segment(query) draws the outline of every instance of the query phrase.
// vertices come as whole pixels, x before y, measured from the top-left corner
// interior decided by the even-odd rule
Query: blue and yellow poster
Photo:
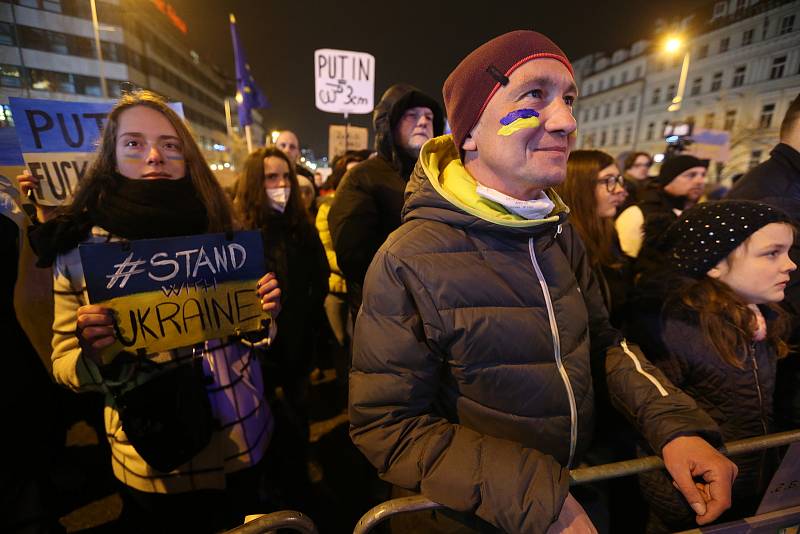
[[[117,342],[102,356],[107,362],[122,350],[152,353],[195,344],[203,341],[260,329],[269,315],[262,311],[255,284],[265,272],[262,238],[257,230],[230,234],[211,234],[170,238],[87,244],[79,246],[90,302],[112,308],[115,317]]]
[[[16,133],[24,162],[31,174],[39,178],[39,185],[34,191],[37,202],[47,206],[57,206],[71,198],[80,180],[84,175],[94,157],[102,130],[115,101],[95,102],[75,102],[9,97],[9,103],[16,127]],[[169,103],[170,108],[183,117],[182,103]]]

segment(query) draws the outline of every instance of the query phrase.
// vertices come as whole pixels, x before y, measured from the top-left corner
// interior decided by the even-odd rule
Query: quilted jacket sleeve
[[[544,532],[557,517],[568,490],[568,473],[551,457],[513,442],[480,434],[437,415],[434,406],[440,393],[440,376],[445,364],[442,348],[437,343],[444,331],[439,315],[423,285],[401,261],[383,249],[378,254],[367,275],[368,290],[356,325],[350,387],[351,438],[377,469],[380,476],[395,485],[420,492],[427,497],[454,510],[472,513],[505,531],[532,533]]]
[[[721,436],[718,426],[708,414],[697,406],[694,400],[672,384],[661,371],[645,358],[638,346],[625,340],[619,332],[610,325],[597,281],[588,264],[584,246],[579,237],[567,226],[562,247],[568,256],[584,297],[588,313],[592,352],[593,366],[604,366],[607,389],[612,402],[640,431],[655,452],[659,453],[665,444],[674,438],[683,435],[699,435],[715,446],[721,445]]]

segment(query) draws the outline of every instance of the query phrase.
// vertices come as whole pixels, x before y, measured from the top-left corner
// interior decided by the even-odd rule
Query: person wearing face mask
[[[375,253],[391,232],[400,225],[405,189],[423,144],[435,135],[442,135],[444,120],[441,106],[432,98],[410,85],[402,83],[388,88],[376,106],[373,115],[376,155],[347,172],[339,186],[328,217],[330,231],[338,262],[347,282],[348,303],[354,320],[361,303],[362,287],[367,270]]]
[[[256,498],[260,464],[272,435],[273,419],[264,397],[258,351],[234,336],[153,354],[121,352],[109,363],[101,360],[101,350],[116,343],[113,312],[104,306],[89,303],[78,244],[170,237],[234,230],[234,219],[226,196],[212,174],[185,124],[158,94],[136,90],[121,97],[108,116],[96,157],[79,185],[71,204],[60,207],[52,218],[30,233],[41,266],[53,265],[54,313],[52,348],[53,375],[57,383],[76,391],[99,391],[107,394],[104,415],[114,474],[119,481],[123,504],[120,528],[127,532],[214,532],[240,523],[243,514],[262,509]],[[199,384],[210,405],[212,430],[209,443],[183,463],[166,473],[151,465],[130,438],[121,414],[120,395],[149,389],[176,375],[182,378],[167,382],[168,387],[191,384],[196,392],[200,376],[180,372],[189,366],[204,373],[206,382]],[[262,298],[262,309],[278,314],[280,290],[273,272],[261,277],[255,290]],[[158,448],[183,447],[171,438],[159,442]],[[148,438],[170,433],[152,430]],[[269,337],[276,335],[272,326]]]
[[[680,215],[682,211],[698,203],[704,193],[709,160],[702,160],[690,155],[678,155],[665,160],[662,164],[658,176],[652,180],[641,194],[636,204],[624,210],[618,217],[615,223],[622,249],[628,256],[637,258],[644,245],[657,239],[666,227]]]
[[[753,201],[725,200],[699,205],[687,210],[669,226],[657,244],[663,259],[657,267],[641,274],[636,287],[636,313],[629,326],[629,334],[646,350],[650,359],[674,383],[695,399],[700,407],[716,420],[726,442],[768,434],[775,431],[773,402],[778,361],[788,354],[787,337],[790,330],[787,313],[779,306],[792,273],[797,267],[788,255],[796,233],[788,215],[777,208]],[[733,457],[739,473],[733,487],[733,506],[719,521],[728,521],[753,515],[778,464],[777,449]],[[647,531],[651,533],[683,531],[691,528],[692,512],[682,500],[663,470],[640,475],[642,490],[650,505],[650,518]]]
[[[282,457],[277,476],[290,501],[295,507],[308,510],[305,500],[311,494],[306,465],[309,430],[308,409],[309,376],[314,358],[316,334],[325,322],[324,301],[328,291],[329,269],[325,250],[304,206],[295,170],[287,156],[275,147],[253,151],[245,161],[237,186],[234,207],[245,228],[260,229],[263,237],[266,264],[281,280],[281,313],[276,322],[280,333],[270,347],[264,368],[268,394],[276,413],[276,432],[274,457]],[[277,386],[282,387],[283,397],[279,400],[272,395]]]

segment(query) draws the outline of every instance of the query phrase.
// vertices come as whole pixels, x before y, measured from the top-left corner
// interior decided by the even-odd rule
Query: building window
[[[615,127],[612,133],[611,144],[612,146],[616,146],[618,143],[619,133],[619,129]]]
[[[750,29],[744,32],[743,31],[742,40],[742,46],[746,46],[752,44],[753,41],[754,31],[753,29]]]
[[[730,38],[728,37],[724,37],[726,38],[721,39],[719,47],[719,53],[723,53],[727,51],[728,51],[730,43]]]
[[[707,57],[709,48],[708,44],[701,45],[698,51],[698,59],[702,59]]]
[[[773,59],[770,74],[770,79],[777,79],[783,77],[786,60],[786,56],[780,56]]]
[[[792,32],[795,19],[795,15],[789,15],[782,18],[780,26],[779,35],[783,35]]]
[[[762,34],[761,38],[763,41],[767,37],[769,29],[769,17],[765,17],[762,29]]]
[[[605,146],[607,137],[606,129],[601,132],[600,141],[600,145],[601,147]]]
[[[622,114],[623,106],[623,100],[619,100],[617,103],[615,111],[615,115],[619,115]]]
[[[621,74],[621,84],[625,84],[627,81],[628,73],[627,71],[623,71]]]
[[[583,113],[583,122],[588,122],[589,120],[589,111],[587,110],[586,109]]]
[[[666,94],[665,93],[666,101],[671,102],[676,96],[676,88],[675,84],[670,84],[670,85]]]
[[[775,108],[775,103],[762,105],[762,108],[759,120],[759,128],[763,129],[770,128],[772,124],[772,120]]]
[[[593,108],[592,120],[598,120],[599,116],[599,106],[597,106]]]
[[[15,88],[20,88],[24,86],[24,81],[22,71],[20,67],[15,65],[0,64],[0,86]]]
[[[736,7],[736,11],[741,10],[745,8],[746,6],[747,0],[737,0]]]
[[[14,123],[13,119],[9,105],[0,105],[0,128],[10,127],[14,127]]]
[[[598,83],[599,83],[598,91],[603,91],[604,89],[604,80],[600,79]]]
[[[634,112],[636,109],[638,101],[638,98],[635,96],[633,96],[629,99],[628,112]]]
[[[702,86],[702,77],[698,77],[694,79],[693,78],[692,85],[690,91],[690,95],[693,96],[700,94]]]
[[[587,95],[587,96],[593,92],[593,84],[589,83],[588,83],[585,91]]]
[[[616,79],[615,75],[612,75],[610,78],[609,87],[614,87],[616,84]]]
[[[647,127],[646,133],[645,140],[649,141],[653,140],[655,124],[656,123],[650,122]]]
[[[585,146],[588,148],[592,148],[594,147],[595,139],[595,134],[591,132],[586,138]]]
[[[651,100],[651,104],[655,105],[659,103],[660,99],[660,92],[661,92],[660,88],[655,88],[653,91]]]
[[[732,131],[735,124],[737,111],[735,110],[730,110],[726,111],[723,129],[727,131]]]
[[[725,15],[727,6],[727,2],[722,1],[715,3],[713,13],[714,17],[719,17]]]
[[[14,27],[10,23],[0,22],[0,45],[15,46]]]
[[[642,73],[642,69],[641,65],[637,65],[635,69],[635,79],[639,79],[641,77]]]
[[[610,115],[610,103],[606,103],[604,106],[603,114],[603,118],[608,118]]]
[[[714,127],[715,113],[712,112],[705,114],[703,127],[707,129],[713,129]]]
[[[735,70],[732,82],[732,87],[741,87],[744,83],[746,68],[746,66],[738,66]]]
[[[722,77],[723,73],[720,71],[713,74],[710,90],[711,92],[715,92],[720,90],[722,85]]]
[[[632,127],[628,125],[625,129],[624,138],[624,145],[628,145],[631,143],[632,133]]]

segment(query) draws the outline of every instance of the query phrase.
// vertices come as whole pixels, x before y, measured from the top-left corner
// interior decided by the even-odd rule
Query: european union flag
[[[240,125],[243,126],[252,124],[252,119],[251,112],[253,108],[264,108],[269,106],[266,96],[257,85],[251,73],[243,51],[236,27],[236,21],[234,15],[230,13],[230,21],[233,44],[236,74],[237,91],[236,96],[239,120]]]

